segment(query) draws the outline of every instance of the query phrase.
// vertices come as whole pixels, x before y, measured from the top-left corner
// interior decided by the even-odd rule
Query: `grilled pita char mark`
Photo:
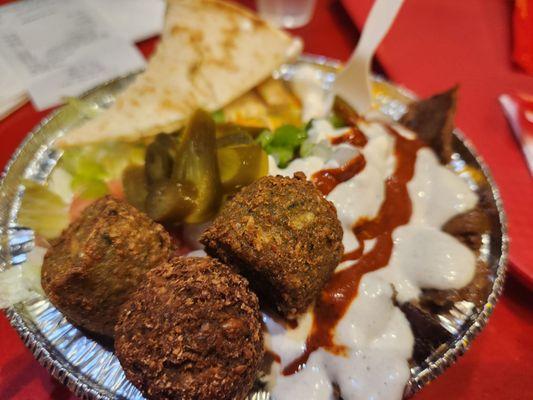
[[[454,119],[455,115],[458,85],[447,91],[417,102],[411,103],[407,112],[400,121],[404,125],[412,130],[436,152],[442,163],[447,164],[450,160],[453,151],[452,146],[452,134],[454,127]]]
[[[165,22],[161,40],[145,71],[136,77],[135,81],[123,92],[118,95],[115,103],[107,110],[71,131],[56,143],[62,147],[117,140],[132,141],[162,133],[170,133],[181,127],[194,111],[199,108],[215,112],[270,77],[273,71],[289,59],[297,57],[301,48],[289,34],[270,25],[245,8],[219,0],[168,0]]]

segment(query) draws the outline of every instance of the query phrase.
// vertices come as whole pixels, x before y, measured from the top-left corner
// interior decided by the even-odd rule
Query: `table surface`
[[[509,277],[504,293],[488,325],[475,341],[466,355],[440,377],[415,396],[415,400],[434,399],[503,399],[507,400],[533,398],[533,376],[530,364],[533,359],[533,294],[513,277]],[[65,400],[77,399],[65,387],[54,379],[34,359],[9,324],[4,315],[0,312],[0,400],[38,400],[42,399]],[[358,32],[339,2],[332,0],[318,0],[314,18],[309,25],[294,31],[305,40],[305,52],[346,60],[357,40]],[[36,112],[29,103],[0,123],[0,166],[4,165],[25,136],[48,112]],[[152,52],[156,39],[139,44],[141,50],[146,56]],[[251,1],[243,0],[244,4],[251,5]],[[0,0],[0,4],[7,2]]]

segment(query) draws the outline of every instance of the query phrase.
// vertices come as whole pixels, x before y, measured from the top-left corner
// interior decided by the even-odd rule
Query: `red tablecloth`
[[[530,398],[533,388],[530,363],[533,358],[533,294],[514,279],[509,280],[502,300],[497,307],[489,325],[474,343],[471,350],[440,378],[422,391],[414,399],[502,399],[509,400]],[[33,358],[30,352],[26,350],[15,332],[0,312],[0,400],[75,400],[68,390],[52,378]],[[324,55],[344,60],[348,57],[357,40],[357,31],[337,0],[318,0],[315,17],[309,25],[296,31],[306,42],[306,52]],[[22,139],[47,113],[36,113],[30,105],[27,105],[0,123],[0,166],[3,166]],[[144,54],[148,54],[153,50],[154,40],[139,45]],[[242,1],[250,5],[252,1]]]

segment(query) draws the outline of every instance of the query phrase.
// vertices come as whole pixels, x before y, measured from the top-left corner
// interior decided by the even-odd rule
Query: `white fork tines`
[[[362,31],[360,39],[355,50],[344,68],[338,75],[332,87],[333,93],[341,97],[351,105],[358,113],[362,115],[370,109],[372,100],[370,74],[371,62],[377,48],[389,30],[404,0],[376,0],[368,16]]]

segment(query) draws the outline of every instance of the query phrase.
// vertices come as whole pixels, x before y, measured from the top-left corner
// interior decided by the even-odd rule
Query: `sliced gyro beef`
[[[414,102],[410,104],[407,112],[400,121],[404,125],[413,131],[436,152],[443,164],[449,163],[453,150],[452,145],[455,112],[458,86],[457,86],[445,92],[420,101]]]
[[[482,235],[490,230],[490,223],[485,213],[481,208],[478,207],[471,210],[453,217],[443,225],[442,230],[447,233],[455,237],[464,244],[474,251],[478,251],[480,249],[482,240]]]

